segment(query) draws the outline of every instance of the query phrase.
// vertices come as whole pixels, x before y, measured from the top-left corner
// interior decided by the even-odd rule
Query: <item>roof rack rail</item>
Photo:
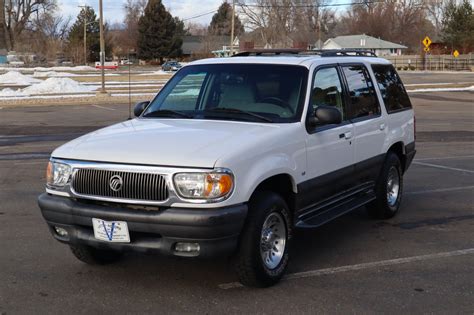
[[[255,49],[238,53],[233,55],[232,57],[264,56],[290,55],[318,55],[322,57],[349,57],[353,56],[374,57],[378,57],[374,52],[367,50],[348,50],[344,49],[336,50],[311,50],[295,49],[291,48],[289,49]]]
[[[306,50],[298,49],[294,49],[290,48],[288,49],[254,49],[234,54],[232,57],[243,57],[252,56],[273,55],[282,55],[280,54],[286,55],[290,54],[291,55],[298,54]]]
[[[373,57],[377,57],[377,56],[374,52],[367,50],[361,50],[353,49],[355,50],[343,49],[337,49],[333,50],[315,50],[323,57],[344,56],[356,56]]]

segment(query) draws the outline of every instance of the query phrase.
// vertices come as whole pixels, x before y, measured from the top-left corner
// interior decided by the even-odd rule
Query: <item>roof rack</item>
[[[290,55],[318,55],[322,57],[349,57],[353,56],[374,57],[378,57],[374,52],[367,50],[348,50],[344,49],[338,50],[314,50],[292,49],[255,49],[252,50],[241,52],[234,55],[231,57],[265,56]]]

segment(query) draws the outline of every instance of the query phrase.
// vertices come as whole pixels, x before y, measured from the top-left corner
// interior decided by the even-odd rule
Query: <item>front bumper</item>
[[[236,249],[239,235],[243,226],[247,212],[247,205],[243,204],[221,208],[198,209],[186,208],[162,208],[158,211],[129,209],[118,205],[113,207],[83,202],[77,200],[43,193],[38,198],[38,204],[53,236],[60,242],[71,244],[83,244],[98,248],[126,251],[157,252],[168,255],[205,257],[226,255],[230,254]],[[130,237],[130,243],[110,243],[95,239],[92,226],[92,217],[110,221],[126,221],[129,229]],[[175,251],[174,247],[177,242],[199,243],[200,247],[199,253],[189,254]],[[55,226],[64,228],[68,233],[67,237],[62,237],[55,232]]]

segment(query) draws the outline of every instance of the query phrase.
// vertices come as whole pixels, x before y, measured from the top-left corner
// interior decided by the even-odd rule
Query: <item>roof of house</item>
[[[182,51],[184,55],[191,55],[194,53],[200,52],[203,48],[203,42],[209,41],[208,46],[212,46],[221,47],[229,43],[229,36],[208,36],[192,35],[183,36]]]
[[[324,44],[327,45],[331,41],[335,43],[343,49],[406,49],[406,46],[391,42],[387,41],[377,38],[363,34],[361,35],[354,35],[340,36],[333,38],[327,40]],[[364,41],[365,38],[365,45],[361,45]]]

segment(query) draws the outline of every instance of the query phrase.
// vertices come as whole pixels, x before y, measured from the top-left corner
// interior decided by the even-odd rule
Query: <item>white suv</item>
[[[245,285],[262,287],[274,284],[281,278],[287,268],[294,229],[317,227],[365,204],[370,216],[383,219],[393,217],[399,210],[403,187],[403,176],[415,154],[415,119],[411,104],[400,78],[390,63],[368,52],[333,51],[314,53],[287,50],[243,53],[231,58],[202,60],[191,63],[179,70],[151,102],[139,103],[135,109],[136,118],[87,134],[56,149],[48,165],[46,193],[39,196],[39,205],[54,238],[69,245],[76,257],[87,263],[109,263],[118,259],[124,251],[156,252],[187,257],[232,256],[240,281]]]

